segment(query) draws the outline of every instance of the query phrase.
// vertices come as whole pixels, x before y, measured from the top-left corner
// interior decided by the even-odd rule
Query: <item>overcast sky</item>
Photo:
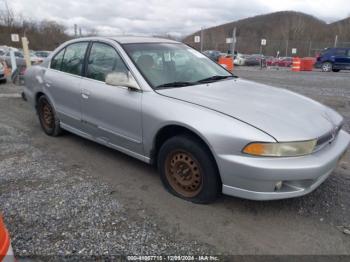
[[[102,35],[135,34],[144,34],[148,35],[161,34],[186,35],[198,30],[202,27],[209,27],[244,18],[276,11],[287,10],[301,11],[318,17],[328,22],[332,22],[350,16],[350,0],[247,0],[243,1],[235,0],[99,0],[95,1],[87,0],[8,0],[8,4],[18,13],[35,20],[47,19],[54,20],[65,25],[72,34],[74,24],[78,24],[85,31],[89,28],[95,28]]]

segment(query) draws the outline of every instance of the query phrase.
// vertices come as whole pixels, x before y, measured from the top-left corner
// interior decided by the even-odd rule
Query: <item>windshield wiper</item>
[[[214,82],[216,81],[225,79],[229,78],[233,78],[236,77],[232,75],[226,76],[214,75],[214,76],[199,80],[199,81],[196,82],[201,83],[207,83]]]
[[[156,89],[169,88],[182,87],[200,84],[201,83],[208,83],[229,78],[235,78],[235,76],[234,75],[224,76],[216,75],[214,76],[200,80],[195,82],[179,81],[162,84],[155,87]]]
[[[176,82],[172,82],[159,85],[154,88],[159,89],[164,88],[171,87],[169,88],[174,87],[181,87],[193,85],[197,84],[194,82],[190,82],[178,81]]]

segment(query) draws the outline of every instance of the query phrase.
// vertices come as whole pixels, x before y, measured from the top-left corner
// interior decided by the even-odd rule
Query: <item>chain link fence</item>
[[[333,47],[335,46],[335,41],[327,41],[325,42],[310,40],[301,41],[297,40],[282,40],[266,39],[266,46],[261,46],[261,40],[254,39],[250,38],[241,37],[237,37],[235,49],[238,53],[247,54],[259,54],[261,53],[267,56],[277,56],[277,52],[281,56],[285,56],[287,57],[292,56],[309,57],[313,57],[317,56],[320,52],[326,48]],[[218,50],[225,53],[229,52],[232,48],[231,44],[227,44],[222,41],[216,41],[212,38],[208,39],[204,34],[203,50]],[[336,47],[350,48],[350,42],[337,42]],[[191,46],[200,51],[200,43],[187,43]],[[297,53],[292,54],[293,48]]]

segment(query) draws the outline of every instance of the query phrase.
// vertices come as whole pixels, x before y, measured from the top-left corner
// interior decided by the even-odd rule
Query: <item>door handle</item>
[[[89,95],[90,95],[90,91],[87,89],[82,89],[82,93]]]
[[[86,89],[82,89],[82,93],[81,94],[84,99],[88,99],[90,94],[90,91]]]

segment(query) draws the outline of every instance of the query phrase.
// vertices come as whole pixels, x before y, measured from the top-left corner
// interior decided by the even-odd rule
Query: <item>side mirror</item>
[[[128,87],[129,89],[136,90],[141,90],[141,89],[136,81],[130,72],[126,73],[122,72],[111,72],[106,75],[106,79],[105,80],[106,84],[114,86],[119,86]]]

